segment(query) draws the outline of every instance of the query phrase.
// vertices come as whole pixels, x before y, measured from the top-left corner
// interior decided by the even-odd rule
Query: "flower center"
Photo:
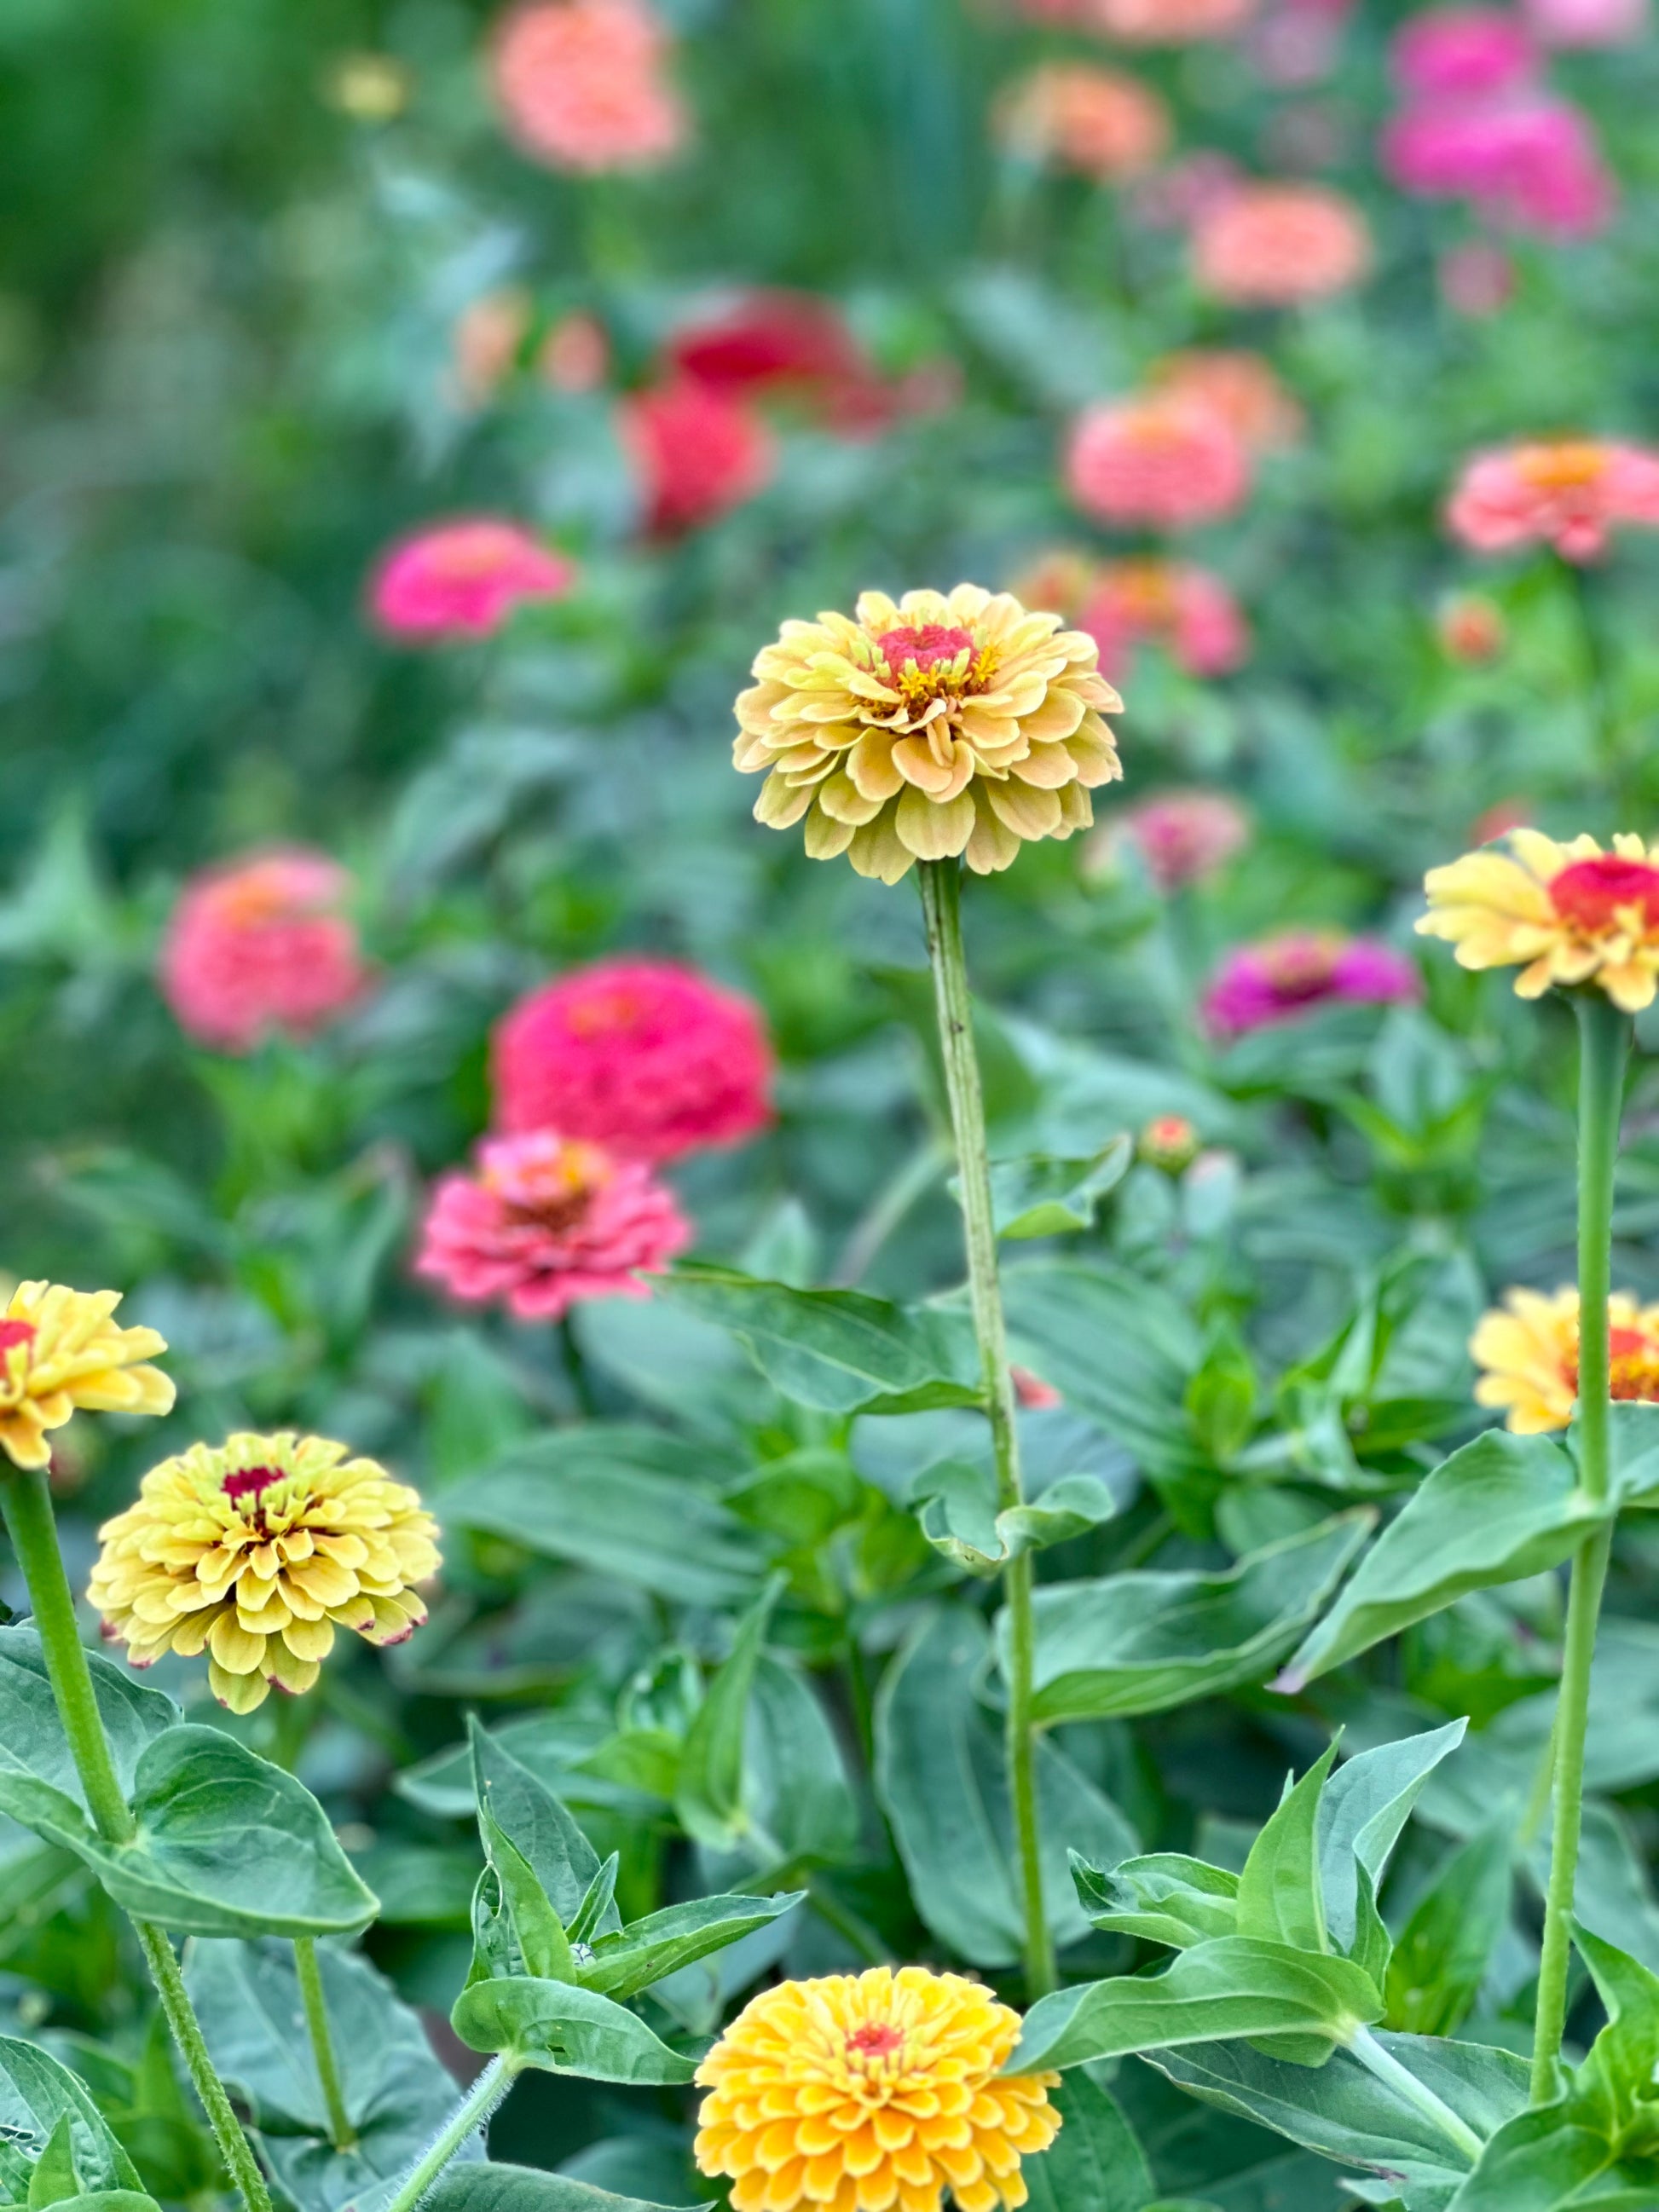
[[[870,2021],[852,2032],[846,2038],[847,2055],[869,2061],[888,2060],[903,2048],[906,2039],[902,2030],[890,2023]]]
[[[17,1346],[32,1345],[36,1334],[36,1325],[20,1318],[0,1319],[0,1355]]]
[[[945,695],[958,696],[982,689],[996,663],[994,651],[975,653],[975,641],[970,631],[957,627],[931,624],[920,627],[900,627],[881,635],[875,642],[885,663],[889,679],[910,708]]]
[[[621,986],[611,989],[596,989],[566,1008],[565,1026],[571,1035],[586,1037],[599,1035],[618,1036],[635,1029],[644,1009],[638,994]]]
[[[1603,449],[1589,441],[1565,441],[1527,449],[1517,459],[1517,471],[1529,485],[1542,492],[1560,492],[1588,488],[1600,478],[1607,465]]]
[[[222,1488],[223,1494],[234,1503],[239,1503],[246,1497],[258,1500],[265,1489],[283,1479],[282,1471],[272,1467],[261,1465],[233,1472],[222,1479]]]
[[[510,1223],[555,1230],[569,1229],[584,1216],[595,1194],[611,1178],[609,1158],[597,1146],[571,1141],[557,1142],[532,1156],[504,1160],[498,1157],[484,1168],[481,1180],[501,1200]]]
[[[1609,1332],[1609,1395],[1616,1401],[1652,1402],[1659,1400],[1659,1346],[1637,1329],[1613,1327]],[[1569,1364],[1568,1377],[1576,1396],[1579,1385],[1579,1366],[1576,1356]]]
[[[1607,854],[1573,863],[1550,879],[1547,888],[1558,915],[1587,933],[1597,933],[1617,927],[1642,932],[1659,927],[1659,868]]]
[[[1316,998],[1330,985],[1339,945],[1328,937],[1312,933],[1290,938],[1263,949],[1260,956],[1262,973],[1276,995],[1287,1002],[1298,1002]]]
[[[1152,560],[1121,563],[1115,581],[1115,592],[1124,617],[1131,624],[1150,629],[1159,629],[1174,623],[1178,610],[1173,573],[1164,562]]]

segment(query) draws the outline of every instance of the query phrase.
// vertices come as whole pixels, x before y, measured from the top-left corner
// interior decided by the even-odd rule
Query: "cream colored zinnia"
[[[1550,1296],[1522,1288],[1506,1292],[1503,1308],[1485,1314],[1470,1343],[1471,1355],[1483,1371],[1474,1389],[1477,1403],[1507,1410],[1506,1427],[1523,1436],[1565,1430],[1571,1420],[1578,1390],[1580,1300],[1577,1289],[1568,1286]],[[1659,1401],[1659,1304],[1643,1308],[1627,1293],[1613,1293],[1608,1300],[1610,1396],[1616,1401]]]
[[[152,1328],[119,1327],[111,1318],[121,1298],[118,1291],[84,1292],[40,1280],[22,1282],[13,1292],[0,1319],[0,1448],[18,1468],[41,1468],[52,1461],[47,1431],[63,1426],[77,1409],[160,1415],[171,1410],[175,1386],[161,1370],[145,1363],[167,1349],[164,1339]]]
[[[1459,963],[1474,970],[1514,964],[1523,969],[1514,987],[1522,998],[1537,998],[1552,987],[1595,983],[1622,1011],[1636,1013],[1653,1002],[1659,970],[1659,842],[1650,847],[1638,835],[1616,836],[1610,854],[1587,835],[1562,844],[1528,827],[1510,832],[1508,852],[1484,849],[1430,872],[1425,881],[1431,911],[1417,923],[1418,931],[1453,943]]]
[[[854,618],[828,611],[814,622],[790,621],[753,664],[757,684],[738,697],[735,764],[744,772],[767,772],[755,817],[779,830],[805,818],[805,850],[817,860],[846,854],[859,873],[895,883],[919,860],[961,856],[981,875],[1007,868],[1025,841],[1066,837],[1093,822],[1089,790],[1122,774],[1112,732],[1102,717],[1122,702],[1099,672],[1097,642],[1051,613],[1030,613],[1013,596],[963,584],[949,593],[913,591],[896,602],[877,592],[861,596]]]
[[[102,1549],[87,1594],[104,1618],[106,1634],[127,1644],[131,1664],[145,1667],[169,1649],[189,1657],[208,1651],[213,1693],[234,1712],[247,1712],[263,1702],[271,1684],[295,1694],[311,1689],[340,1626],[380,1646],[402,1641],[427,1617],[424,1605],[410,1587],[437,1571],[436,1525],[414,1491],[337,1442],[285,1433],[234,1435],[219,1449],[199,1444],[162,1462],[143,1478],[137,1503],[101,1528]]]

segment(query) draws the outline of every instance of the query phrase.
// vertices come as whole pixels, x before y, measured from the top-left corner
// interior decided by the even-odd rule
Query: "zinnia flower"
[[[1480,665],[1495,659],[1504,651],[1507,640],[1507,625],[1501,608],[1486,596],[1466,592],[1447,600],[1437,611],[1436,628],[1441,644],[1449,658],[1462,664]],[[1507,822],[1504,828],[1516,826]]]
[[[1523,13],[1533,33],[1544,45],[1563,48],[1619,46],[1638,43],[1647,31],[1650,19],[1649,0],[1523,0]]]
[[[1121,526],[1176,529],[1212,521],[1234,513],[1249,492],[1251,473],[1249,456],[1231,427],[1207,402],[1157,393],[1127,400],[1099,404],[1085,411],[1073,428],[1066,459],[1066,487],[1079,507],[1101,520]]]
[[[184,1030],[199,1042],[234,1054],[248,1051],[269,1031],[299,1036],[309,1035],[360,997],[368,981],[355,926],[341,909],[352,885],[349,873],[324,854],[302,848],[274,851],[203,872],[185,888],[168,926],[161,957],[160,981],[163,994]]]
[[[1653,1002],[1659,965],[1659,842],[1650,848],[1638,835],[1618,835],[1609,854],[1588,835],[1561,845],[1534,829],[1521,828],[1509,833],[1509,853],[1477,851],[1429,872],[1425,882],[1431,910],[1416,923],[1418,932],[1451,942],[1459,964],[1474,970],[1514,964],[1523,969],[1515,985],[1517,996],[1535,1000],[1553,985],[1597,984],[1625,1012],[1636,1013]]]
[[[1051,546],[1031,558],[1009,582],[1007,588],[1021,603],[1058,611],[1068,625],[1073,625],[1091,590],[1102,564],[1094,556],[1074,546]]]
[[[1048,2148],[1060,2124],[1047,2094],[1060,2080],[1054,2073],[1006,2075],[1000,2070],[1019,2034],[1019,2017],[979,1984],[957,1975],[910,1966],[783,1983],[755,1996],[700,2065],[696,2079],[706,2090],[695,2148],[699,2171],[732,2178],[732,2212],[939,2212],[947,2191],[962,2212],[993,2212],[1027,2203],[1021,2160]]]
[[[1005,89],[994,114],[995,134],[1006,150],[1019,159],[1068,168],[1104,183],[1115,182],[1142,173],[1156,162],[1170,143],[1172,131],[1168,112],[1158,97],[1131,76],[1085,63],[1054,63],[1040,65]]]
[[[1534,60],[1531,41],[1522,23],[1500,9],[1484,6],[1427,8],[1407,19],[1391,42],[1391,60],[1395,77],[1408,94],[1419,99],[1469,100],[1511,89],[1533,76]]]
[[[1156,794],[1123,811],[1104,827],[1112,838],[1128,837],[1139,849],[1155,883],[1167,892],[1212,877],[1249,842],[1250,823],[1243,809],[1224,792],[1191,788]]]
[[[1447,509],[1447,526],[1464,544],[1479,552],[1499,552],[1540,543],[1551,544],[1565,559],[1583,564],[1602,553],[1610,530],[1621,524],[1659,526],[1659,453],[1633,445],[1585,439],[1530,442],[1476,454],[1466,465]]]
[[[492,87],[508,133],[526,155],[556,169],[590,176],[659,167],[681,151],[690,134],[686,112],[665,72],[670,42],[667,32],[642,0],[531,0],[510,12],[496,33],[491,58]]]
[[[381,626],[395,636],[410,640],[481,639],[496,632],[520,604],[561,599],[569,591],[575,576],[574,563],[514,524],[489,516],[459,520],[418,531],[390,549],[377,568],[369,589],[372,611]]]
[[[1412,1003],[1421,996],[1421,981],[1414,963],[1381,940],[1333,930],[1292,929],[1267,937],[1228,953],[1206,994],[1202,1007],[1206,1025],[1218,1037],[1226,1041],[1331,1003]]]
[[[1113,734],[1101,715],[1122,703],[1098,672],[1095,642],[1052,614],[1030,613],[1013,597],[963,583],[949,593],[913,591],[896,604],[880,592],[862,595],[854,620],[835,611],[788,623],[754,663],[756,686],[739,696],[734,763],[744,772],[768,772],[755,818],[781,830],[805,817],[805,850],[817,860],[847,853],[855,871],[893,884],[920,860],[960,855],[981,875],[1008,867],[1024,841],[1066,836],[1093,821],[1089,789],[1121,775]]]
[[[1063,1405],[1062,1393],[1026,1368],[1016,1365],[1009,1369],[1018,1405],[1022,1410],[1035,1412],[1052,1410]]]
[[[1182,1173],[1197,1157],[1201,1141],[1199,1131],[1188,1116],[1172,1113],[1158,1115],[1145,1124],[1137,1139],[1136,1152],[1139,1160],[1175,1176]]]
[[[1193,564],[1149,559],[1107,563],[1101,568],[1077,626],[1096,638],[1103,672],[1114,681],[1121,674],[1134,644],[1149,641],[1164,647],[1187,673],[1200,678],[1220,676],[1239,667],[1249,656],[1250,639],[1245,619],[1226,584],[1210,571]]]
[[[1288,306],[1325,297],[1348,289],[1364,276],[1370,262],[1370,240],[1364,219],[1350,201],[1332,189],[1316,185],[1243,185],[1206,212],[1195,226],[1193,246],[1194,273],[1199,286],[1222,301],[1238,306]]]
[[[767,426],[744,404],[692,378],[683,377],[631,394],[621,404],[619,433],[640,485],[647,526],[654,536],[671,536],[708,523],[758,493],[770,478],[775,464],[775,449]]]
[[[1257,0],[1092,0],[1091,13],[1094,21],[1111,37],[1127,44],[1174,45],[1227,35],[1244,24],[1255,12]]]
[[[1154,391],[1201,402],[1226,421],[1242,443],[1255,453],[1274,450],[1293,444],[1304,431],[1304,415],[1297,402],[1285,390],[1272,364],[1259,355],[1244,349],[1195,349],[1169,355],[1154,364],[1150,381]]]
[[[52,1451],[46,1433],[65,1425],[77,1409],[163,1415],[173,1406],[176,1389],[169,1377],[145,1362],[167,1347],[153,1328],[119,1326],[110,1319],[121,1300],[118,1291],[83,1292],[35,1279],[17,1285],[0,1317],[0,1448],[17,1468],[39,1468],[49,1466]]]
[[[1523,1436],[1566,1429],[1570,1423],[1578,1392],[1580,1297],[1575,1286],[1550,1297],[1522,1288],[1509,1291],[1502,1309],[1484,1315],[1470,1342],[1470,1353],[1482,1371],[1474,1391],[1478,1404],[1507,1409],[1506,1428]],[[1616,1401],[1659,1401],[1659,1304],[1643,1308],[1628,1294],[1614,1293],[1608,1300],[1611,1397]]]
[[[111,1638],[126,1642],[130,1663],[143,1668],[170,1650],[189,1657],[207,1650],[214,1695],[234,1712],[246,1713],[263,1703],[271,1685],[296,1695],[312,1688],[339,1626],[380,1646],[404,1641],[427,1616],[424,1605],[410,1587],[437,1571],[436,1526],[414,1491],[337,1442],[288,1432],[234,1435],[216,1449],[198,1443],[145,1475],[136,1504],[105,1524],[88,1595]]]
[[[659,1272],[690,1242],[690,1229],[669,1192],[641,1162],[619,1160],[598,1146],[544,1131],[485,1140],[478,1146],[478,1174],[447,1176],[437,1186],[426,1218],[415,1272],[441,1282],[456,1298],[470,1303],[502,1302],[520,1319],[558,1319],[580,1302],[610,1297],[643,1298],[649,1293],[636,1274]]]
[[[513,369],[534,319],[533,301],[521,287],[507,286],[486,293],[468,304],[456,322],[452,340],[452,360],[449,380],[455,400],[462,408],[475,409],[486,404]]]
[[[599,389],[605,382],[611,367],[611,343],[605,325],[593,313],[575,308],[558,319],[550,329],[537,352],[537,366],[544,380],[556,390],[568,393],[583,393]]]
[[[752,1000],[676,962],[623,957],[573,971],[528,994],[503,1018],[492,1039],[492,1075],[497,1127],[512,1135],[551,1127],[569,1137],[601,1143],[611,1152],[651,1162],[672,1159],[694,1151],[741,1142],[771,1124],[773,1060],[763,1018]]]
[[[723,392],[743,398],[780,390],[812,390],[870,374],[870,365],[838,307],[811,293],[757,289],[744,293],[721,310],[683,325],[668,341],[667,357],[675,372]]]
[[[1605,227],[1615,207],[1616,192],[1589,120],[1568,102],[1536,94],[1494,102],[1412,108],[1392,118],[1382,138],[1384,166],[1403,189],[1422,196],[1468,197],[1492,221],[1559,238],[1590,236]]]

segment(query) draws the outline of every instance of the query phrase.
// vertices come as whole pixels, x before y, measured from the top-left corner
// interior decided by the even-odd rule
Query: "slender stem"
[[[557,1328],[565,1371],[580,1417],[584,1419],[592,1419],[598,1410],[586,1363],[575,1334],[570,1316],[567,1313],[559,1319]]]
[[[295,1937],[293,1942],[295,1968],[314,2059],[328,2116],[331,2142],[336,2149],[343,2152],[355,2148],[358,2138],[348,2112],[329,2017],[314,1938]]]
[[[94,1825],[103,1839],[116,1844],[130,1842],[137,1828],[118,1775],[105,1731],[58,1540],[49,1486],[42,1470],[19,1470],[0,1477],[0,1509],[26,1584],[55,1701]],[[168,2022],[209,2118],[227,2167],[251,2212],[271,2212],[271,2200],[251,2147],[215,2069],[169,1940],[161,1929],[142,1921],[133,1923]]]
[[[1000,1282],[984,1112],[961,928],[959,865],[953,860],[918,864],[930,959],[934,975],[938,1024],[955,1138],[972,1308],[994,1456],[1000,1509],[1023,1502],[1015,1403]],[[1009,1620],[1006,1752],[1025,1923],[1025,1965],[1029,1996],[1034,2000],[1056,1986],[1054,1954],[1044,1905],[1036,1769],[1036,1736],[1032,1716],[1034,1660],[1033,1561],[1029,1553],[1010,1562],[1003,1572]]]
[[[1377,2079],[1396,2091],[1473,2162],[1479,2160],[1484,2147],[1482,2140],[1455,2112],[1386,2050],[1368,2028],[1359,2027],[1349,2045],[1354,2057]]]
[[[387,2206],[385,2212],[411,2212],[470,2137],[486,2120],[510,2088],[515,2075],[505,2054],[492,2058],[425,2153],[416,2161]]]
[[[1581,1042],[1579,1097],[1578,1220],[1579,1354],[1577,1446],[1580,1486],[1593,1500],[1605,1501],[1609,1494],[1609,1297],[1613,1191],[1626,1061],[1632,1024],[1594,987],[1577,997]],[[1586,1540],[1573,1562],[1561,1680],[1554,1729],[1555,1768],[1554,1818],[1538,1989],[1531,2092],[1534,2105],[1549,2102],[1558,2092],[1558,2064],[1565,2026],[1577,1869],[1579,1851],[1592,1662],[1613,1540],[1613,1516]]]

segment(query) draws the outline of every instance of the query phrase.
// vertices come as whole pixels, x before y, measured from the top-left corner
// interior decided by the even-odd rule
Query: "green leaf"
[[[607,1927],[615,1927],[614,1898],[620,1867],[620,1852],[613,1851],[594,1876],[568,1932],[572,1943],[580,1942],[591,1944],[599,1939]]]
[[[35,2043],[0,2036],[0,2192],[21,2203],[30,2202],[34,2168],[56,2140],[66,2142],[72,2164],[70,2191],[141,2192],[141,2177],[81,2080]],[[63,2173],[64,2161],[56,2155],[48,2178]]]
[[[1393,1850],[1418,1798],[1435,1768],[1462,1742],[1468,1723],[1460,1719],[1442,1728],[1373,1747],[1345,1761],[1327,1784],[1320,1802],[1317,1859],[1328,1929],[1338,1948],[1349,1952],[1356,1939],[1359,1899],[1358,1869],[1369,1877],[1373,1900]]]
[[[1233,2039],[1294,2039],[1309,2054],[1299,2063],[1322,2064],[1334,2047],[1381,2016],[1382,2002],[1364,1974],[1346,1959],[1299,1951],[1279,1943],[1228,1936],[1184,1950],[1159,1974],[1096,1982],[1044,1996],[1026,2014],[1021,2038],[1006,2070],[1017,2072],[1067,2068],[1101,2058]]]
[[[1060,1158],[1039,1152],[992,1164],[990,1173],[994,1223],[998,1237],[1012,1241],[1063,1235],[1091,1228],[1101,1200],[1121,1181],[1133,1160],[1133,1139],[1123,1133],[1088,1158]],[[960,1178],[952,1176],[947,1187],[959,1199]]]
[[[664,1908],[595,1942],[591,1959],[580,1961],[578,1971],[582,1985],[621,2002],[686,1966],[724,1948],[793,1910],[807,1894],[802,1891],[768,1898],[736,1895],[710,1897]]]
[[[611,2082],[631,2084],[683,2083],[692,2079],[697,2063],[664,2045],[636,2014],[595,1991],[572,1984],[521,1977],[478,1981],[462,1991],[451,2013],[452,2027],[463,2043],[474,2051],[507,2053],[512,2063]]]
[[[1074,1851],[1070,1863],[1079,1898],[1093,1927],[1180,1949],[1237,1932],[1238,1875],[1182,1855],[1165,1852],[1127,1859],[1107,1869],[1092,1867]]]
[[[72,2144],[72,2123],[68,2111],[60,2113],[51,2135],[33,2166],[29,2177],[27,2203],[29,2212],[46,2212],[46,2208],[81,2193],[81,2183],[76,2169]]]
[[[1319,1873],[1316,1834],[1321,1797],[1339,1749],[1334,1741],[1317,1762],[1285,1795],[1256,1838],[1240,1877],[1237,1899],[1237,1931],[1240,1936],[1285,1944],[1307,1952],[1324,1953],[1329,1949]]]
[[[469,1724],[477,1801],[526,1863],[562,1929],[575,1920],[601,1868],[599,1855],[558,1796],[520,1761],[500,1737],[489,1735],[474,1718]],[[621,1920],[612,1905],[602,1929],[620,1928]]]
[[[554,2172],[492,2162],[486,2165],[448,2167],[422,2200],[422,2212],[672,2212],[671,2209],[620,2196]]]
[[[832,1864],[851,1855],[859,1841],[860,1814],[836,1733],[809,1680],[770,1654],[761,1656],[751,1694],[745,1746],[745,1806],[747,1826],[739,1853],[748,1867]]]
[[[1454,2034],[1473,2004],[1498,1942],[1509,1928],[1513,1890],[1514,1826],[1506,1817],[1452,1852],[1418,1902],[1395,1945],[1387,1976],[1388,2022],[1392,2027],[1429,2037]]]
[[[783,1585],[775,1578],[738,1625],[730,1654],[714,1676],[687,1733],[679,1764],[675,1812],[691,1838],[715,1848],[730,1845],[746,1825],[744,1804],[744,1751],[748,1709],[767,1629]]]
[[[1402,1628],[1438,1611],[1468,1592],[1541,1573],[1568,1558],[1607,1512],[1577,1487],[1577,1470],[1568,1453],[1546,1438],[1489,1431],[1440,1463],[1386,1528],[1326,1619],[1309,1636],[1274,1687],[1289,1693]]]
[[[1061,2130],[1048,2150],[1023,2163],[1022,2175],[1029,2188],[1031,2212],[1147,2212],[1157,2186],[1134,2132],[1111,2095],[1084,2072],[1074,2071],[1050,2095],[1062,2118]]]
[[[1157,1712],[1263,1678],[1333,1590],[1373,1522],[1370,1511],[1358,1508],[1243,1559],[1227,1572],[1135,1572],[1039,1589],[1036,1597],[1036,1717],[1043,1723]],[[1006,1613],[998,1623],[1006,1659]]]
[[[935,1551],[973,1575],[994,1576],[1013,1558],[1073,1539],[1115,1516],[1117,1503],[1101,1478],[1085,1474],[1063,1476],[1043,1490],[1035,1501],[998,1510],[990,1469],[963,1461],[947,1461],[930,1468],[918,1481],[922,1532]]]
[[[85,1808],[79,1778],[57,1710],[37,1630],[27,1622],[0,1628],[0,1776],[33,1777]],[[97,1704],[124,1794],[131,1796],[140,1757],[154,1739],[179,1722],[179,1710],[170,1698],[146,1686],[98,1653],[87,1654]]]
[[[496,1823],[486,1802],[479,1805],[478,1825],[489,1863],[486,1875],[481,1878],[475,1918],[495,1919],[497,1924],[475,1927],[475,1978],[478,1958],[483,1960],[489,1974],[519,1974],[569,1982],[577,1979],[570,1943],[558,1916],[529,1863]]]
[[[1228,1319],[1213,1325],[1206,1341],[1202,1362],[1186,1386],[1183,1401],[1197,1437],[1207,1454],[1221,1466],[1229,1465],[1249,1440],[1255,1425],[1257,1389],[1255,1364],[1235,1325]]]

